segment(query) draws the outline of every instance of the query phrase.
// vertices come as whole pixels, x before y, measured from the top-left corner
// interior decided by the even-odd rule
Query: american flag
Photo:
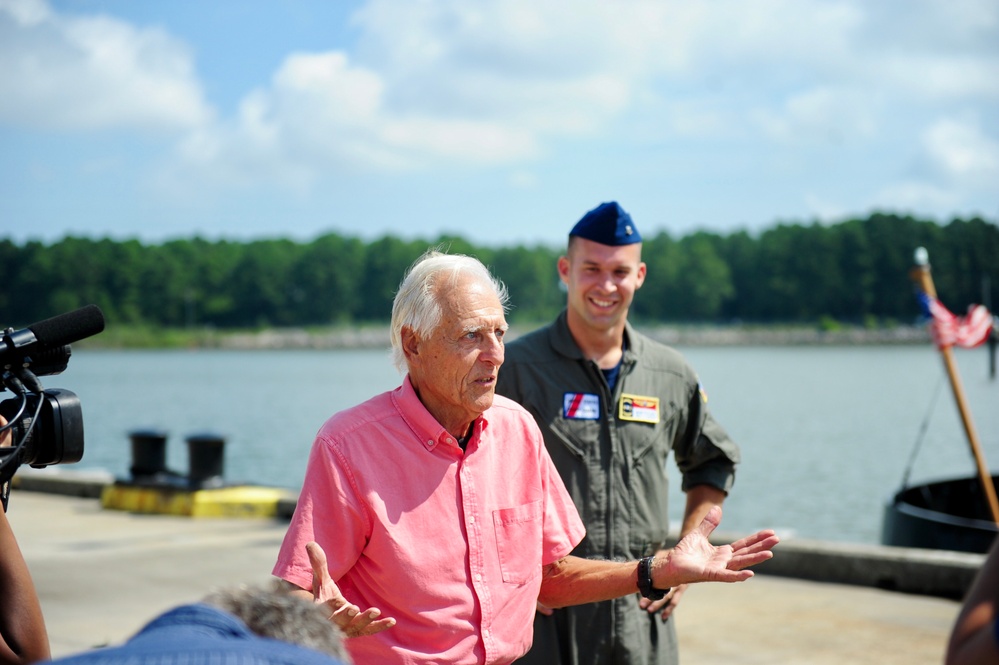
[[[953,314],[937,299],[921,291],[918,295],[923,314],[928,318],[931,336],[938,349],[956,345],[965,348],[977,347],[986,341],[993,328],[993,317],[984,305],[969,305],[967,315],[960,317]]]

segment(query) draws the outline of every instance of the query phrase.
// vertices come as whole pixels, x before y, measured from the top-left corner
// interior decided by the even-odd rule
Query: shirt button
[[[476,523],[474,522],[476,521],[474,516],[472,516],[469,518],[469,522],[472,524]]]
[[[427,442],[427,446],[431,446],[431,448],[434,444],[434,441],[432,440],[428,440]]]
[[[482,578],[481,574],[476,574],[475,577],[476,581],[477,581],[481,582]]]

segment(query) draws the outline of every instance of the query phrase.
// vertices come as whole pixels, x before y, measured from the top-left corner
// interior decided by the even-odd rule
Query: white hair
[[[402,329],[407,326],[423,339],[434,331],[441,322],[442,312],[439,300],[440,294],[438,287],[442,279],[448,279],[448,286],[454,286],[462,276],[468,276],[491,288],[498,299],[505,313],[509,295],[504,284],[492,275],[478,259],[464,255],[443,253],[432,248],[425,253],[410,267],[402,281],[393,303],[390,333],[391,337],[393,365],[402,373],[406,373],[407,365],[401,342]]]
[[[274,580],[270,586],[247,586],[227,587],[213,590],[202,599],[203,603],[219,608],[237,617],[256,635],[286,642],[319,651],[339,659],[345,663],[350,663],[351,659],[343,642],[343,634],[329,619],[329,611],[326,606],[290,594],[280,580]]]

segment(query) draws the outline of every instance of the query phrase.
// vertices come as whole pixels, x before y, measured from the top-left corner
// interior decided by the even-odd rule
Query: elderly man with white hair
[[[770,558],[778,538],[766,530],[725,546],[713,547],[707,537],[720,521],[720,508],[674,548],[645,563],[586,560],[568,555],[584,536],[584,527],[546,451],[540,430],[530,414],[514,402],[493,393],[504,355],[506,290],[477,259],[431,251],[419,259],[406,275],[394,301],[391,327],[395,364],[407,373],[401,386],[333,416],[320,429],[311,452],[297,507],[273,573],[293,585],[294,592],[327,604],[334,620],[349,637],[346,644],[355,663],[509,663],[529,649],[536,601],[557,607],[633,594],[643,585],[660,588],[700,581],[738,582],[753,576],[748,567]]]

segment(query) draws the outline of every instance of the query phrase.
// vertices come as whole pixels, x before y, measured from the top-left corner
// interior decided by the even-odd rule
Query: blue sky
[[[973,215],[999,219],[999,3],[994,0],[617,0],[371,0],[362,2],[327,0],[0,0],[0,237],[54,241],[68,234],[160,241],[174,237],[311,239],[329,230],[370,240],[385,234],[428,239],[451,232],[485,245],[561,244],[574,221],[601,201],[617,200],[632,214],[642,233],[759,230],[781,221],[835,221],[881,209],[943,221]]]

